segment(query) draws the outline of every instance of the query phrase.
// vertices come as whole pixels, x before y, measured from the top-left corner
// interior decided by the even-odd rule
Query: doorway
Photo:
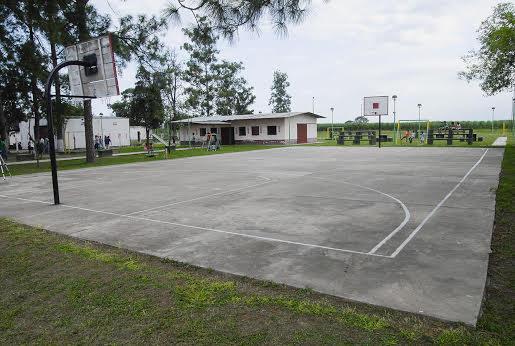
[[[231,145],[235,144],[234,133],[234,127],[223,127],[222,126],[220,136],[221,134],[221,141],[222,145]]]
[[[297,143],[307,143],[307,124],[297,124]]]

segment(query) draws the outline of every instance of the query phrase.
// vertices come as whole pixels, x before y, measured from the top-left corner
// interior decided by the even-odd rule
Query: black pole
[[[54,204],[56,205],[60,204],[58,183],[57,172],[57,166],[55,148],[54,133],[53,124],[51,92],[51,88],[53,79],[60,69],[72,65],[76,65],[88,67],[92,67],[92,64],[84,61],[73,60],[64,62],[56,66],[50,73],[46,82],[45,89],[45,94],[47,101],[47,117],[49,140],[49,151],[51,164],[52,176],[52,180],[54,200]]]
[[[381,147],[381,115],[379,115],[379,138],[378,145],[380,149]]]

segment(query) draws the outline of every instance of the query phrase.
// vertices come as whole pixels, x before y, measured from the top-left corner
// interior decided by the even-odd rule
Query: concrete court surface
[[[59,172],[62,206],[53,206],[50,173],[15,177],[0,185],[0,216],[9,216],[21,222],[68,235],[227,272],[302,287],[349,299],[474,325],[477,321],[484,292],[494,215],[495,200],[503,149],[449,148],[424,148],[326,147],[299,146],[264,150]]]

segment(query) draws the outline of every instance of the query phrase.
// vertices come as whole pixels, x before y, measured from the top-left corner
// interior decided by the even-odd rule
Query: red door
[[[307,124],[297,124],[297,143],[307,143]]]

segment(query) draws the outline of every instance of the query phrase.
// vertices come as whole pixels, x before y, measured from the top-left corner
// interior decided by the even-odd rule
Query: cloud
[[[408,117],[416,113],[416,103],[424,103],[424,115],[431,119],[488,119],[490,107],[495,105],[500,117],[509,118],[511,110],[511,94],[504,94],[493,97],[484,97],[476,83],[468,84],[458,79],[457,74],[463,67],[460,57],[476,45],[476,30],[497,2],[486,0],[408,0],[404,1],[350,0],[332,0],[327,3],[321,0],[315,0],[309,14],[301,24],[289,27],[289,36],[278,38],[268,20],[263,21],[259,34],[242,32],[234,43],[220,41],[221,57],[227,59],[241,61],[245,64],[245,76],[254,87],[257,98],[254,110],[267,112],[273,70],[279,69],[288,73],[291,83],[292,105],[295,110],[310,110],[314,96],[316,111],[329,116],[329,107],[335,107],[335,122],[354,118],[359,112],[363,96],[377,94],[398,95],[398,115]],[[108,0],[120,15],[131,13],[159,13],[168,1]],[[168,46],[179,48],[185,40],[179,27],[173,27],[166,35]],[[129,87],[134,83],[135,66],[130,65],[121,79],[122,88]],[[105,0],[92,0],[93,4],[106,13],[113,14]],[[188,25],[188,18],[184,17],[183,25]],[[94,110],[106,108],[101,104]]]

